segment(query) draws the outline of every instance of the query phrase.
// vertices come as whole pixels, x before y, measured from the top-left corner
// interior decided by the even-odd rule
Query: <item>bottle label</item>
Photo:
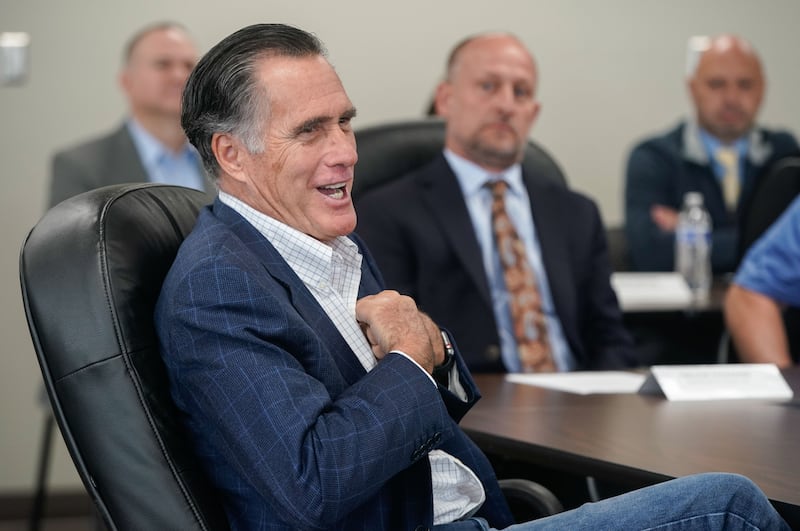
[[[711,234],[709,231],[685,229],[676,231],[676,238],[679,242],[689,244],[703,243],[710,244],[711,242]]]

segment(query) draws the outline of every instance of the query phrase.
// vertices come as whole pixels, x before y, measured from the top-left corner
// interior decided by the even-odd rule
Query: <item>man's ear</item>
[[[541,113],[542,105],[540,101],[536,100],[534,103],[534,109],[532,114],[531,123],[531,124],[535,123]]]
[[[211,148],[222,171],[222,173],[230,176],[235,180],[243,182],[247,179],[245,171],[245,157],[250,154],[239,140],[239,139],[228,133],[213,133],[211,141]]]
[[[448,81],[442,81],[437,86],[435,92],[434,100],[435,112],[437,116],[447,117],[449,110],[449,102],[451,90],[451,87]]]
[[[117,81],[118,85],[127,97],[130,93],[130,75],[127,65],[121,69],[117,76]]]

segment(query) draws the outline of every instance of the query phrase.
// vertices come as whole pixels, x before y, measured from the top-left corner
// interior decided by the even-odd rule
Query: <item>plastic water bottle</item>
[[[685,193],[683,206],[680,212],[676,229],[675,250],[675,270],[683,275],[695,299],[707,298],[710,288],[712,275],[711,270],[711,232],[712,226],[710,217],[703,205],[703,196],[698,192]]]

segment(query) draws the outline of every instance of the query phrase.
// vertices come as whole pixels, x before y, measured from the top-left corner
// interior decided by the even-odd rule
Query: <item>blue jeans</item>
[[[719,530],[765,530],[773,531],[790,529],[757,486],[744,476],[719,473],[708,473],[684,477],[628,493],[596,503],[588,503],[576,509],[545,518],[508,527],[506,531],[581,530],[601,531],[606,530],[656,530],[660,531]],[[485,520],[474,518],[469,520],[434,526],[433,531],[465,531],[469,530],[486,531],[490,530]]]

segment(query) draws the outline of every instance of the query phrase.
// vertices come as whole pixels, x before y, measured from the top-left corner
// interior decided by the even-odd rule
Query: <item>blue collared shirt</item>
[[[127,126],[150,182],[183,186],[204,191],[204,179],[201,167],[199,155],[193,146],[188,143],[176,154],[166,147],[132,118],[127,121]]]
[[[702,143],[708,155],[712,170],[720,183],[724,177],[725,169],[716,159],[715,154],[720,147],[724,144],[701,127],[698,127],[699,135]],[[747,134],[741,138],[735,141],[732,146],[736,151],[738,155],[739,172],[738,172],[740,183],[744,181],[744,166],[749,147],[749,140]]]
[[[512,329],[508,297],[502,270],[495,248],[491,222],[491,192],[484,186],[491,176],[486,170],[446,149],[444,155],[457,178],[470,215],[475,233],[482,251],[482,257],[491,293],[495,318],[499,329],[501,356],[508,372],[520,372],[521,366]],[[517,164],[502,172],[502,176],[509,186],[506,198],[506,209],[525,247],[528,260],[536,276],[553,357],[559,371],[569,371],[575,369],[575,360],[566,341],[560,321],[556,314],[533,218],[528,193],[523,183],[521,166]]]

